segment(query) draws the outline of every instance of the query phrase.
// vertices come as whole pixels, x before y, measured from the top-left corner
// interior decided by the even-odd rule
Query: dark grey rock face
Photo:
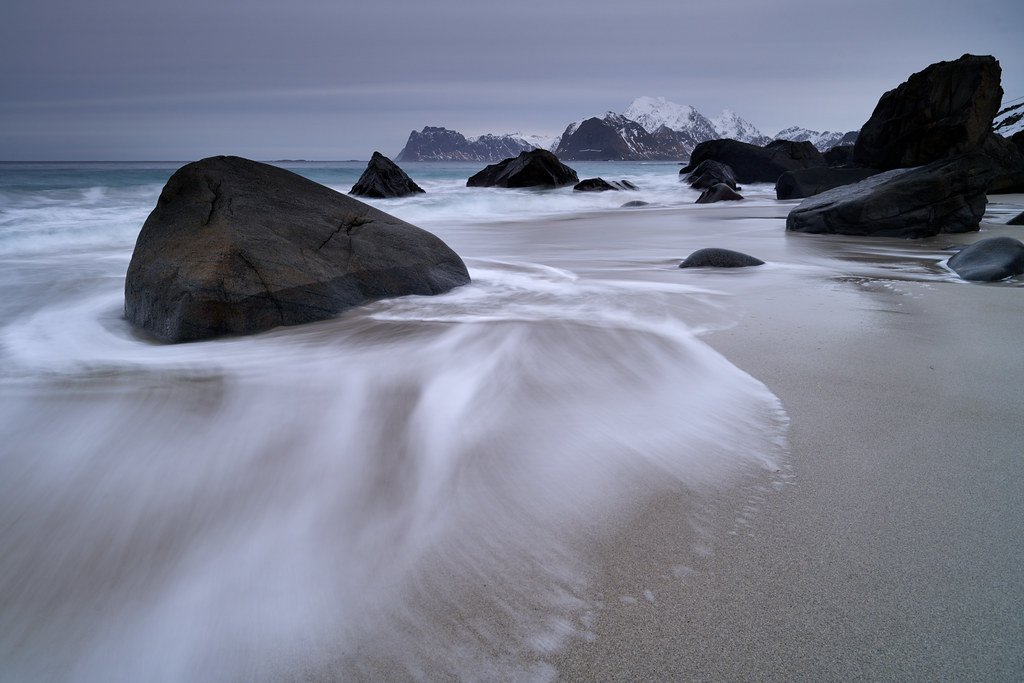
[[[183,166],[169,179],[137,239],[125,281],[125,313],[127,320],[166,342],[199,340],[229,334],[244,334],[323,319],[372,300],[411,294],[439,294],[471,281],[462,259],[437,237],[363,203],[283,169],[236,157],[213,157]]]
[[[911,169],[897,169],[877,174],[855,184],[838,187],[807,199],[791,211],[787,219],[787,230],[799,232],[887,236],[913,238],[977,230],[986,205],[985,192],[991,173],[983,157],[976,155],[966,155]]]
[[[619,191],[625,190],[630,191],[634,191],[639,189],[636,185],[625,179],[618,181],[607,181],[599,177],[597,178],[592,178],[581,181],[573,187],[573,191],[590,192]]]
[[[713,203],[721,201],[727,201],[742,200],[743,196],[724,183],[720,183],[705,190],[698,198],[695,203],[702,204]]]
[[[1006,225],[1024,225],[1024,211],[1007,221]]]
[[[854,160],[862,165],[885,169],[920,166],[977,149],[991,132],[993,119],[999,108],[1003,93],[1000,83],[1001,69],[997,60],[990,56],[968,55],[954,61],[932,64],[922,71],[911,75],[906,82],[881,97],[872,115],[862,128],[855,144]]]
[[[680,174],[691,187],[703,190],[723,182],[734,190],[738,189],[735,173],[728,165],[708,159],[700,162],[691,172],[685,173],[680,170]]]
[[[1024,193],[1024,151],[1011,139],[1007,139],[997,134],[993,133],[986,138],[980,150],[991,163],[994,173],[988,188],[988,194]]]
[[[784,171],[827,165],[824,158],[811,142],[794,142],[782,140],[773,141],[763,147],[728,139],[721,139],[699,143],[693,152],[689,164],[681,172],[692,173],[704,160],[713,160],[729,166],[733,171],[738,183],[775,182]]]
[[[794,199],[810,197],[833,188],[858,182],[878,173],[874,169],[817,167],[784,172],[776,182],[776,190],[777,200]]]
[[[492,164],[470,177],[467,182],[467,187],[552,188],[577,184],[579,180],[575,170],[561,163],[551,151],[536,149],[528,152],[522,152],[518,157],[506,159],[496,164]]]
[[[375,150],[366,169],[351,190],[349,194],[374,198],[386,198],[401,197],[424,192],[399,166]]]
[[[706,267],[732,268],[764,265],[763,261],[747,254],[731,250],[718,248],[704,248],[693,253],[679,265],[679,268]]]
[[[948,266],[965,280],[994,282],[1024,273],[1024,242],[1008,237],[995,237],[980,240],[966,247],[948,260]]]
[[[828,166],[833,167],[840,167],[854,165],[853,156],[854,148],[852,144],[845,144],[843,145],[838,145],[824,152],[823,156]]]

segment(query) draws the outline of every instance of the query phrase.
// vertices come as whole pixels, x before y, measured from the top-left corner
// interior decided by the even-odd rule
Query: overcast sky
[[[410,130],[438,124],[470,134],[489,132],[560,133],[567,123],[609,110],[621,111],[637,96],[652,95],[692,105],[711,117],[731,108],[770,136],[789,125],[843,131],[860,128],[882,93],[934,61],[954,59],[966,52],[995,55],[1002,63],[1006,100],[1024,96],[1024,3],[1019,0],[856,0],[731,0],[724,2],[673,0],[588,1],[388,0],[335,1],[225,0],[2,0],[0,20],[0,160],[143,159],[189,160],[216,154],[236,154],[254,158],[367,159],[374,149],[393,157],[403,146]]]

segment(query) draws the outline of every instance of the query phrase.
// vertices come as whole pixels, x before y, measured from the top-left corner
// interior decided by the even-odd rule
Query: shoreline
[[[735,326],[704,335],[704,341],[763,383],[781,400],[789,418],[790,469],[780,492],[742,484],[720,492],[709,526],[717,528],[713,545],[680,576],[671,559],[693,555],[695,539],[678,501],[666,496],[648,506],[613,544],[597,585],[606,605],[594,623],[594,642],[573,641],[549,660],[562,680],[949,679],[1014,680],[1024,674],[1024,571],[1021,567],[1024,503],[1018,487],[1024,478],[1019,393],[1024,377],[1019,348],[1024,333],[1019,287],[897,278],[837,277],[831,282],[798,281],[783,289],[743,286],[738,306],[743,312]],[[983,222],[982,232],[936,237],[961,244],[997,234],[1024,235],[1015,227]],[[1021,195],[996,197],[1015,204]],[[628,593],[639,601],[614,600]],[[926,250],[928,242],[907,243]],[[871,238],[855,238],[869,248]]]

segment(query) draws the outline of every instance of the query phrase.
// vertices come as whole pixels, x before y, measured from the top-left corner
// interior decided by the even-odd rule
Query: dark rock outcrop
[[[851,144],[847,145],[839,145],[834,147],[823,153],[823,156],[828,166],[833,167],[840,167],[852,165],[854,163],[853,158],[854,146]]]
[[[889,169],[919,166],[975,150],[981,146],[991,131],[993,119],[999,108],[1003,93],[1000,83],[1001,69],[997,60],[990,56],[964,55],[958,60],[933,64],[922,71],[912,75],[900,86],[882,95],[871,116],[862,128],[855,144],[854,158],[857,163],[880,169]]]
[[[1024,211],[1007,221],[1006,225],[1024,225]]]
[[[964,280],[994,282],[1024,273],[1024,242],[1008,237],[994,237],[980,240],[964,248],[948,260],[948,266]]]
[[[125,285],[125,317],[163,341],[176,342],[198,340],[229,334],[244,334],[327,318],[347,309],[377,299],[413,294],[438,294],[471,281],[462,259],[436,236],[345,195],[283,169],[237,157],[212,157],[183,166],[171,176],[140,232],[127,273]]]
[[[375,150],[366,169],[351,190],[349,194],[374,198],[384,198],[401,197],[424,192],[399,166]]]
[[[560,162],[552,152],[541,149],[536,149],[488,166],[469,178],[467,182],[467,187],[488,187],[527,188],[531,187],[552,188],[579,183],[576,171]]]
[[[826,165],[824,158],[811,142],[794,142],[782,140],[775,140],[762,147],[728,139],[719,139],[700,143],[694,150],[689,163],[681,172],[692,173],[704,160],[712,160],[728,165],[733,171],[738,183],[775,182],[785,171]]]
[[[992,174],[983,158],[976,154],[962,156],[911,169],[895,169],[875,175],[855,184],[838,187],[807,199],[791,211],[787,219],[787,230],[814,233],[887,236],[913,238],[977,230],[986,205],[985,189]]]
[[[993,175],[988,188],[989,194],[1024,193],[1024,151],[1010,139],[1005,138],[993,132],[986,139],[981,148],[982,153],[990,161],[993,171]]]
[[[649,202],[642,201],[638,200],[634,200],[622,204],[620,208],[636,208],[650,205]]]
[[[764,265],[763,261],[752,256],[732,250],[717,248],[704,248],[693,253],[680,264],[678,268],[705,267],[734,268]]]
[[[573,191],[588,192],[620,191],[624,190],[633,191],[640,189],[630,181],[624,179],[617,181],[607,181],[602,178],[599,177],[595,178],[591,178],[581,181],[573,187]]]
[[[593,117],[569,126],[562,135],[555,151],[558,156],[570,160],[647,160],[679,158],[686,155],[682,152],[673,154],[665,149],[666,145],[671,149],[674,142],[670,131],[658,138],[648,132],[638,123],[610,111],[602,118]]]
[[[778,200],[805,198],[815,195],[833,188],[858,182],[876,174],[877,170],[858,168],[839,168],[817,167],[784,172],[776,182],[776,194]]]
[[[734,172],[728,165],[709,159],[700,162],[693,170],[687,173],[680,171],[680,176],[685,176],[684,180],[693,188],[704,190],[720,183],[724,183],[733,189],[737,189],[737,182]]]
[[[713,203],[721,201],[742,200],[743,196],[724,183],[719,183],[703,191],[694,203],[701,204]]]

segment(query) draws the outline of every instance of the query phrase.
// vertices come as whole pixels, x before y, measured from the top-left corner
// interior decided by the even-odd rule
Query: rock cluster
[[[710,160],[726,165],[733,171],[737,183],[774,183],[782,173],[791,170],[827,165],[824,158],[811,142],[795,142],[783,140],[775,140],[762,147],[729,139],[721,139],[699,143],[691,156],[689,165],[682,169],[681,173],[691,173],[697,170],[702,162]]]

